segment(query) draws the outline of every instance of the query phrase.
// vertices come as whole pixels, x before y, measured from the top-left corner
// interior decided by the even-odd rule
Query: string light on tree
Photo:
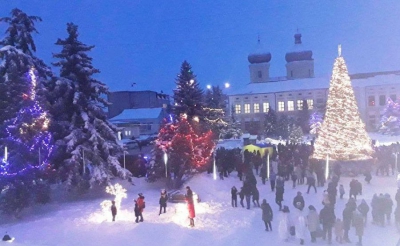
[[[338,48],[338,56],[335,60],[329,89],[325,118],[321,126],[316,140],[314,146],[313,158],[323,160],[328,156],[330,160],[365,160],[370,159],[373,152],[370,139],[365,129],[365,125],[361,120],[347,68],[344,58],[342,56],[342,50],[340,45]]]

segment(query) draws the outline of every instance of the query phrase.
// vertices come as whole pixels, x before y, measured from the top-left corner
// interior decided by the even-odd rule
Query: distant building
[[[128,138],[137,137],[140,135],[149,135],[157,133],[162,119],[167,116],[167,108],[170,104],[170,100],[169,95],[152,91],[118,91],[116,92],[112,92],[108,94],[108,100],[111,104],[108,108],[108,116],[110,121],[122,129],[120,133],[120,138]]]
[[[312,57],[312,51],[304,48],[302,44],[300,32],[294,35],[295,40],[295,44],[292,50],[286,53],[286,76],[280,77],[270,77],[269,72],[270,62],[272,57],[270,52],[264,51],[259,40],[257,50],[248,56],[250,77],[250,83],[237,87],[237,92],[229,95],[229,107],[234,111],[236,119],[241,122],[242,130],[247,131],[254,128],[259,129],[258,133],[262,133],[265,115],[268,111],[270,107],[279,114],[295,115],[297,111],[301,110],[306,99],[309,110],[314,110],[318,107],[324,107],[327,100],[330,76],[314,78],[314,60]],[[354,74],[350,74],[351,81],[353,86],[361,117],[369,131],[374,131],[379,123],[381,114],[389,97],[394,100],[400,97],[400,71],[386,71],[384,72],[377,72]]]
[[[114,92],[110,92],[108,95],[108,101],[112,104],[108,108],[108,117],[112,118],[122,113],[125,109],[146,108],[166,108],[170,103],[170,99],[169,95],[162,93],[158,93],[154,91],[118,91]]]

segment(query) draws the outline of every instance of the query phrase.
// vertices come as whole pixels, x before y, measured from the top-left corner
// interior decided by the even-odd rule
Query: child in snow
[[[159,213],[160,216],[162,212],[162,207],[164,211],[164,213],[166,213],[167,201],[168,200],[167,193],[165,189],[164,188],[161,192],[160,198],[159,201],[160,208]]]
[[[115,205],[115,201],[112,201],[111,211],[112,215],[112,221],[115,221],[115,218],[117,214],[117,209]]]
[[[344,196],[345,192],[343,185],[341,184],[339,188],[340,198],[341,199],[343,199],[343,194]]]
[[[336,237],[336,241],[340,243],[340,244],[343,243],[344,230],[343,223],[341,220],[342,219],[337,218],[336,223],[335,221],[334,228]]]

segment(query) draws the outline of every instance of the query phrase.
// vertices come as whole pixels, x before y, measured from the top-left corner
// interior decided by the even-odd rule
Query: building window
[[[235,113],[237,114],[241,114],[241,105],[237,104],[235,106]]]
[[[288,106],[287,104],[288,110],[289,111],[294,111],[294,101],[288,101]]]
[[[258,71],[258,78],[262,78],[262,71]]]
[[[386,103],[386,96],[384,95],[380,95],[379,98],[379,104],[380,106],[384,106]]]
[[[390,96],[391,99],[394,103],[397,99],[396,94],[393,94],[391,95]]]
[[[368,99],[368,106],[375,106],[375,96],[369,96]]]
[[[303,110],[303,100],[297,100],[297,110]]]
[[[269,107],[270,107],[268,102],[264,102],[263,105],[263,111],[264,113],[268,113],[269,109]]]
[[[244,113],[246,114],[250,113],[250,104],[244,104]]]
[[[259,105],[260,107],[259,103],[255,103],[254,106],[254,113],[259,113],[260,112],[260,108]]]
[[[291,77],[293,77],[293,71],[291,71]]]
[[[324,99],[322,98],[317,98],[316,101],[317,104],[323,104],[324,103]]]
[[[283,101],[279,101],[278,104],[278,110],[279,112],[283,112],[285,109],[285,102]]]
[[[314,100],[312,99],[307,99],[307,105],[309,110],[312,110],[313,108]]]

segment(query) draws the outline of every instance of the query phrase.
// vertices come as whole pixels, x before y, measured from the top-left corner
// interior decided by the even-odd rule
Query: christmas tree
[[[400,103],[399,101],[395,102],[390,98],[388,98],[385,110],[383,112],[381,119],[380,124],[378,128],[380,133],[394,135],[399,135],[400,133]]]
[[[339,47],[339,55],[336,59],[334,64],[332,76],[330,82],[329,92],[325,117],[315,142],[314,149],[313,158],[318,159],[325,159],[329,154],[329,158],[335,160],[361,160],[370,159],[373,152],[371,145],[371,141],[365,129],[365,126],[361,119],[348,72],[344,59],[341,55],[340,45]]]
[[[219,137],[221,132],[227,128],[228,124],[225,120],[226,110],[226,99],[227,97],[218,86],[212,86],[206,93],[204,99],[204,116],[205,123],[209,126],[207,127],[213,131],[215,137]]]
[[[125,177],[125,171],[120,165],[118,158],[122,153],[122,148],[117,141],[117,128],[109,122],[103,109],[109,104],[103,97],[109,92],[105,84],[92,77],[100,71],[92,66],[92,59],[87,53],[95,47],[89,46],[78,40],[78,26],[68,22],[67,27],[68,37],[64,39],[58,39],[56,44],[62,47],[61,52],[53,55],[59,60],[53,64],[60,68],[60,77],[52,91],[53,96],[51,101],[53,117],[56,121],[55,129],[57,129],[57,146],[60,151],[57,154],[61,164],[59,168],[62,179],[70,186],[86,189],[93,183],[107,184],[113,176]]]
[[[196,117],[202,122],[204,118],[203,101],[203,93],[192,70],[191,66],[186,60],[182,64],[180,72],[176,79],[176,88],[174,91],[174,112],[177,117],[179,117],[184,114],[186,114],[189,121]]]
[[[31,68],[27,77],[31,83],[31,87],[29,95],[23,93],[23,106],[15,118],[6,122],[6,131],[8,136],[5,142],[10,153],[3,157],[0,167],[0,189],[6,192],[0,201],[1,209],[5,212],[15,212],[17,213],[33,201],[44,203],[49,201],[49,188],[46,182],[51,171],[51,167],[49,160],[53,148],[51,135],[48,131],[50,120],[48,114],[42,108],[37,100],[36,89],[38,83],[34,68]]]

